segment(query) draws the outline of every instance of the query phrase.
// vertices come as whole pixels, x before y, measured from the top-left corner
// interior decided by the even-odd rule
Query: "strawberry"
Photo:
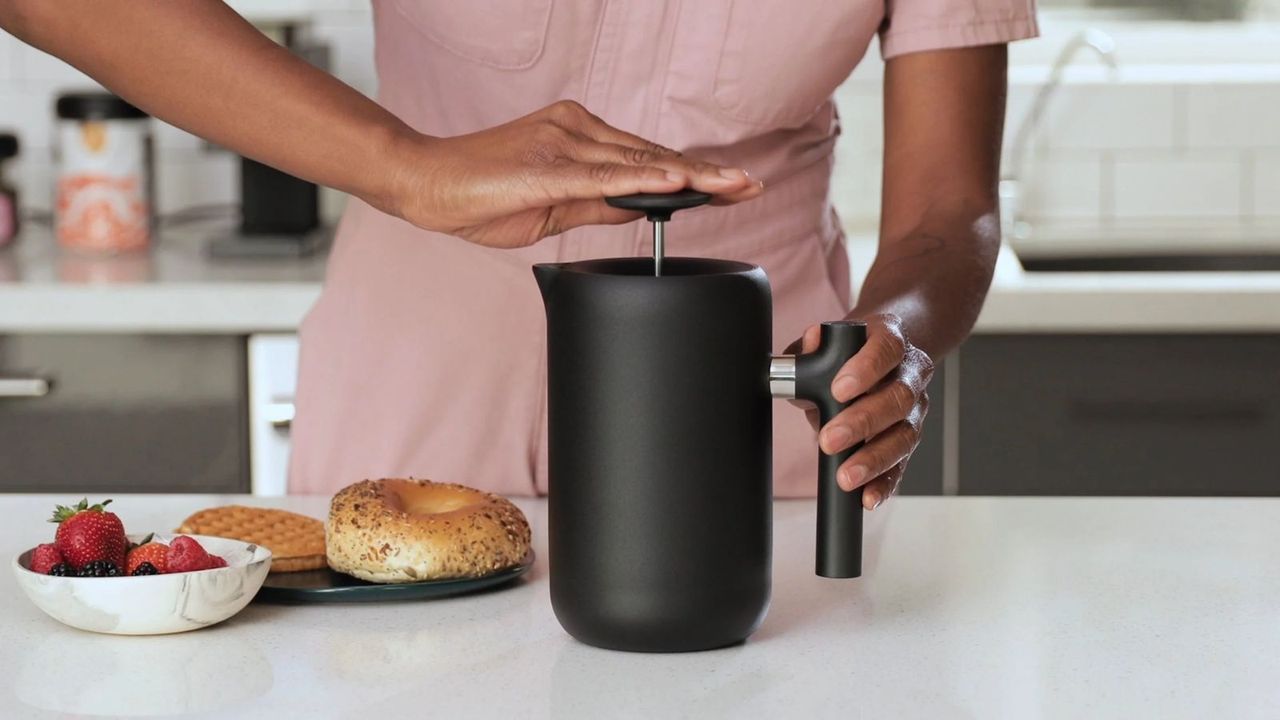
[[[42,574],[49,574],[53,567],[64,562],[63,555],[54,544],[39,544],[32,553],[30,564],[30,569],[34,572]]]
[[[125,575],[133,575],[138,566],[144,563],[149,563],[154,567],[158,574],[163,574],[167,572],[167,556],[170,550],[169,546],[159,542],[147,542],[132,549],[127,553],[125,565]]]
[[[210,555],[204,549],[195,539],[187,536],[178,536],[171,541],[166,559],[168,573],[189,572],[210,569],[211,565]]]
[[[59,524],[55,536],[55,545],[70,565],[77,569],[95,561],[109,562],[119,567],[124,566],[126,539],[121,521],[115,514],[104,510],[110,500],[89,507],[86,498],[73,507],[57,506],[50,521]]]

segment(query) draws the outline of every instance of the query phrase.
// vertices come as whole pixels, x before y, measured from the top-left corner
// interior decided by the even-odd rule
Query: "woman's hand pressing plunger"
[[[603,197],[636,193],[664,193],[690,188],[716,195],[720,205],[757,197],[763,187],[744,171],[701,162],[611,126],[573,101],[561,101],[517,120],[472,134],[441,139],[418,135],[399,140],[394,152],[396,173],[390,184],[390,197],[377,204],[420,227],[452,234],[484,246],[521,247],[580,225],[625,223],[640,217],[640,213],[612,208],[603,203]]]
[[[896,491],[910,457],[919,442],[921,429],[929,404],[926,389],[934,370],[934,363],[925,352],[913,346],[903,334],[901,321],[895,314],[880,314],[867,319],[867,343],[836,375],[831,387],[832,395],[840,402],[854,401],[819,431],[819,446],[826,454],[836,454],[858,443],[864,443],[838,470],[837,483],[846,492],[863,486],[863,507],[871,511]],[[821,328],[813,326],[806,330],[801,341],[801,352],[807,353],[818,349]],[[816,411],[810,411],[811,421],[817,424]]]

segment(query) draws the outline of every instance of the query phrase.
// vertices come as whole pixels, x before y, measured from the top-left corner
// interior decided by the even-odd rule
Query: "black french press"
[[[770,287],[762,268],[737,261],[664,256],[664,225],[674,211],[707,203],[709,194],[687,192],[608,198],[612,206],[643,211],[654,224],[655,256],[590,260],[533,266],[546,308],[548,342],[549,530],[551,600],[558,620],[572,636],[591,645],[631,651],[678,652],[720,647],[745,640],[762,622],[770,597],[772,506],[771,457],[773,397],[801,398],[815,403],[824,424],[846,405],[834,400],[829,389],[836,372],[865,343],[865,325],[848,321],[822,323],[819,350],[798,356],[772,356]],[[824,577],[853,578],[861,573],[862,492],[845,493],[835,483],[837,469],[854,449],[834,455],[819,454],[816,573]]]

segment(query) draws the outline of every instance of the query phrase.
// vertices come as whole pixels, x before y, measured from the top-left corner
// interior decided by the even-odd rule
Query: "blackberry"
[[[155,575],[159,572],[151,562],[141,562],[134,570],[131,574],[133,576]]]
[[[103,560],[89,562],[81,568],[78,573],[78,577],[113,577],[119,575],[119,568],[113,563]]]
[[[47,573],[52,576],[75,576],[76,573],[72,567],[67,563],[64,562],[53,565]]]

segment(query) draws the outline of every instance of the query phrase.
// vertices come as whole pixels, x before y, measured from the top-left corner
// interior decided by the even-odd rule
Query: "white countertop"
[[[689,655],[626,654],[583,646],[561,632],[548,600],[544,502],[524,500],[541,558],[527,579],[502,591],[445,600],[363,605],[284,606],[254,603],[226,624],[183,635],[136,638],[92,635],[61,626],[27,603],[8,571],[0,573],[0,717],[51,718],[70,713],[130,715],[200,713],[200,717],[733,718],[1259,718],[1280,716],[1280,499],[907,498],[868,516],[867,577],[852,581],[825,580],[812,575],[814,506],[806,500],[776,504],[773,606],[761,629],[743,646]],[[117,497],[114,507],[131,530],[170,528],[194,509],[230,501],[279,506],[322,517],[326,497],[265,499],[175,495]],[[65,497],[0,495],[0,543],[10,555],[51,536],[47,510]]]
[[[326,258],[323,253],[304,259],[213,260],[205,252],[207,239],[218,232],[214,229],[187,228],[164,236],[157,241],[153,253],[100,257],[59,251],[48,231],[28,230],[15,246],[0,252],[0,332],[74,332],[243,333],[295,330],[320,293]]]
[[[163,239],[151,255],[114,258],[95,258],[57,252],[48,233],[31,232],[13,248],[0,252],[0,332],[91,332],[226,333],[293,332],[320,293],[325,259],[322,255],[304,260],[212,260],[204,254],[204,240],[212,232],[188,229]],[[1014,254],[1006,247],[1000,256],[993,285],[974,332],[1280,332],[1280,273],[1025,273]],[[874,241],[863,235],[850,235],[851,276],[859,283],[874,256]]]

